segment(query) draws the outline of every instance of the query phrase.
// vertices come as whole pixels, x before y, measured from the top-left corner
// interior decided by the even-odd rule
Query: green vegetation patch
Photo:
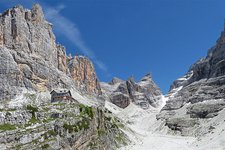
[[[43,119],[43,123],[48,123],[55,120],[55,118],[45,118],[47,119]]]
[[[32,105],[27,105],[26,109],[31,111],[34,112],[38,112],[38,108],[36,107],[30,106]]]
[[[2,124],[4,125],[0,125],[0,130],[6,131],[9,130],[15,130],[16,128],[16,126],[11,124]]]
[[[126,141],[124,137],[124,134],[123,133],[119,133],[119,134],[115,136],[115,140],[119,143],[125,145],[127,145]]]
[[[45,145],[41,146],[42,149],[46,149],[50,147],[49,144],[43,144]]]
[[[116,129],[120,128],[124,128],[124,124],[122,124],[119,120],[115,118],[111,118],[112,128],[118,128]]]
[[[34,117],[32,117],[29,121],[29,123],[34,124],[39,122],[39,120]]]
[[[30,120],[28,126],[30,124],[34,124],[40,121],[36,118],[35,113],[38,112],[38,108],[36,107],[30,106],[32,105],[27,105],[26,109],[30,111],[32,115],[32,118]]]
[[[69,133],[76,132],[81,131],[79,130],[85,129],[83,130],[89,129],[89,124],[90,126],[89,120],[85,119],[84,119],[81,121],[77,122],[77,124],[72,125],[65,123],[64,122],[63,128],[69,131]]]
[[[67,104],[63,102],[57,102],[59,103],[55,103],[52,105],[57,106],[65,106]]]
[[[7,111],[6,114],[6,118],[12,115],[11,113]]]
[[[52,136],[56,136],[57,134],[54,130],[50,130],[46,133]]]
[[[16,111],[16,109],[14,108],[11,108],[7,109],[7,111]]]
[[[98,149],[97,144],[96,142],[90,142],[88,145],[89,149],[92,149],[90,150],[94,149]]]
[[[89,116],[91,118],[93,118],[94,115],[92,107],[89,107],[82,104],[80,104],[79,107],[80,107],[80,111],[81,115],[85,115],[85,114]]]
[[[103,129],[98,129],[97,133],[98,131],[98,136],[102,136],[106,134],[106,131]]]
[[[27,99],[34,100],[37,98],[36,94],[26,93],[24,95]]]
[[[81,120],[83,121],[78,122],[79,129],[88,129],[89,127],[89,121],[85,119]]]
[[[44,106],[43,111],[48,112],[50,109],[51,108],[45,107]]]
[[[66,123],[64,123],[63,128],[69,131],[69,133],[76,132],[78,132],[78,126],[74,125],[70,125]]]
[[[52,136],[54,137],[57,136],[57,133],[53,130],[49,130],[42,135],[42,137],[43,135],[45,139],[50,139],[47,137]]]

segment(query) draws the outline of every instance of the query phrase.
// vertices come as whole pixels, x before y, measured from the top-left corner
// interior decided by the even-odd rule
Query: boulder
[[[130,99],[129,96],[120,92],[115,92],[117,93],[113,93],[110,97],[112,103],[122,108],[126,108],[130,103]]]

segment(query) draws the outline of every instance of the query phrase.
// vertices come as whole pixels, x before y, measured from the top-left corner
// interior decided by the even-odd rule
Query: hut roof
[[[65,94],[69,93],[71,96],[71,94],[70,90],[62,89],[56,89],[54,90],[50,93],[51,95],[55,93],[64,95]]]

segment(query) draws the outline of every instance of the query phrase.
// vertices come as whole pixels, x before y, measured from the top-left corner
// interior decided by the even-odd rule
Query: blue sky
[[[156,82],[165,94],[168,90],[172,82],[179,77],[185,74],[190,66],[196,61],[206,55],[208,49],[214,45],[222,30],[223,30],[225,14],[225,0],[62,0],[30,0],[17,0],[12,1],[6,0],[0,0],[0,12],[17,4],[21,4],[30,9],[33,3],[37,2],[42,5],[47,19],[54,24],[54,29],[58,42],[65,46],[68,53],[85,55],[92,59],[95,65],[98,76],[101,81],[110,81],[112,77],[116,76],[122,79],[126,79],[132,75],[138,80],[147,73],[151,73],[155,82]]]

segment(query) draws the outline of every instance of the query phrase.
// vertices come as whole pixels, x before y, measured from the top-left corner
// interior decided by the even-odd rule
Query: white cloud
[[[54,28],[57,32],[65,37],[69,40],[75,45],[82,51],[84,55],[86,55],[96,64],[98,68],[102,70],[106,73],[108,72],[108,70],[105,64],[96,58],[96,56],[92,50],[88,47],[82,38],[80,31],[75,23],[70,20],[64,16],[60,13],[65,7],[65,5],[62,5],[62,4],[55,7],[51,7],[46,5],[44,5],[44,10],[46,19],[52,23],[53,23],[54,27]]]

